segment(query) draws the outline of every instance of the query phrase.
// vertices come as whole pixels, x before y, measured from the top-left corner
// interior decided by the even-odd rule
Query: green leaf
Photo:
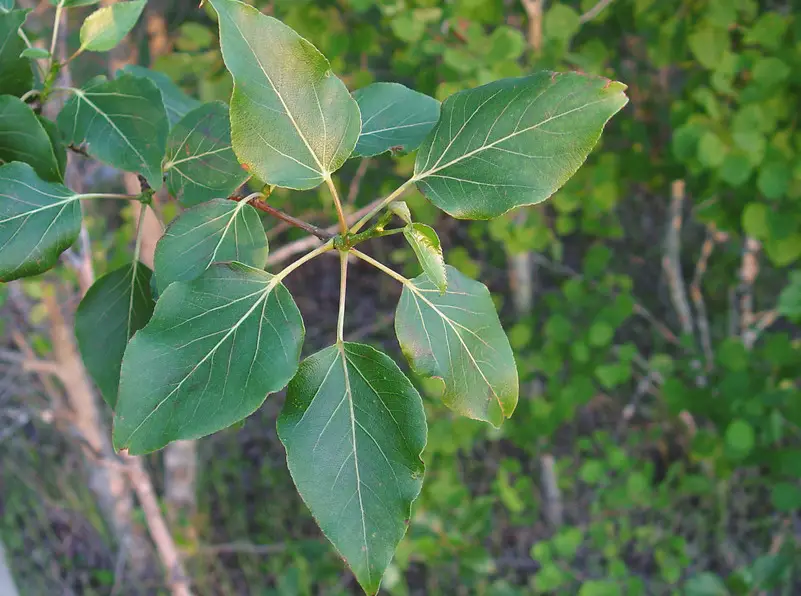
[[[725,29],[716,27],[706,24],[695,31],[688,39],[689,47],[692,53],[701,64],[708,69],[715,70],[721,61],[725,52],[730,46],[729,35]]]
[[[771,499],[774,506],[779,512],[791,512],[801,508],[801,488],[796,484],[788,482],[778,482],[772,487]]]
[[[228,427],[253,413],[269,395],[283,388],[296,372],[305,331],[300,314],[289,292],[272,274],[237,263],[212,266],[195,281],[172,283],[159,298],[151,321],[135,335],[128,345],[122,363],[120,387],[113,428],[114,449],[127,449],[132,454],[142,454],[159,449],[174,440],[199,438]]]
[[[419,93],[399,84],[382,82],[370,85],[353,93],[353,97],[357,101],[362,120],[361,131],[352,157],[368,157],[390,151],[394,154],[406,154],[418,148],[439,118],[440,102],[432,97]]]
[[[20,56],[24,58],[35,59],[46,59],[50,58],[50,52],[44,48],[32,47],[28,47],[21,52]]]
[[[0,281],[4,282],[41,273],[55,265],[61,253],[71,246],[77,238],[81,228],[81,212],[79,196],[61,184],[54,184],[42,181],[28,163],[13,162],[0,167]]]
[[[787,191],[792,179],[792,171],[786,162],[782,160],[775,160],[765,164],[760,168],[757,180],[757,186],[760,192],[767,198],[773,200],[780,199]]]
[[[12,10],[14,7],[14,0],[0,0],[0,12],[6,12]]]
[[[735,419],[728,425],[725,435],[726,444],[732,454],[739,459],[746,457],[753,449],[755,444],[755,435],[753,427],[746,421],[739,419]]]
[[[98,278],[83,298],[75,314],[75,335],[85,366],[100,390],[106,403],[113,409],[116,405],[122,358],[129,339],[150,320],[155,304],[150,292],[151,271],[142,263],[131,263]]]
[[[246,203],[220,199],[216,199],[185,211],[171,223],[157,245],[155,253],[155,266],[157,287],[160,294],[172,282],[196,279],[214,262],[235,261],[260,269],[266,265],[268,253],[268,243],[261,220],[254,208]]]
[[[770,209],[763,203],[754,201],[746,205],[742,212],[741,221],[743,229],[747,234],[761,240],[765,239],[770,235],[769,223],[768,225]]]
[[[87,6],[96,4],[100,2],[100,0],[61,0],[61,3],[64,8],[72,8],[76,7]],[[57,5],[58,4],[57,0],[50,0],[51,4]]]
[[[440,241],[434,229],[427,225],[419,223],[411,223],[404,228],[404,235],[414,252],[425,273],[441,293],[445,292],[447,288],[446,270]]]
[[[33,74],[30,61],[20,56],[26,45],[19,35],[19,30],[25,21],[28,10],[11,10],[7,12],[0,11],[0,90],[5,94],[19,96],[31,89],[33,85]]]
[[[85,146],[86,150],[92,157],[125,171],[142,173],[152,188],[158,190],[162,185],[161,161],[164,155],[168,130],[168,121],[159,90],[150,80],[126,74],[112,81],[92,82],[83,89],[76,89],[58,116],[57,123],[68,143]]]
[[[693,577],[686,582],[684,594],[687,596],[728,596],[729,592],[724,583],[719,577],[711,573],[702,573]]]
[[[113,49],[132,30],[139,18],[148,0],[132,0],[130,1],[122,1],[100,8],[86,18],[80,30],[81,49],[90,51],[103,52]]]
[[[50,137],[43,124],[29,106],[16,97],[4,94],[0,99],[0,160],[7,162],[22,161],[31,165],[42,180],[53,182],[62,182],[64,177],[63,160],[56,156],[58,151],[64,152],[63,147],[54,147]]]
[[[778,301],[778,313],[794,320],[801,320],[801,271],[793,271],[790,274],[788,283],[781,292]]]
[[[351,567],[359,583],[368,594],[377,594],[381,579],[409,522],[411,507],[422,486],[424,466],[420,456],[426,442],[426,423],[421,397],[407,378],[389,357],[367,345],[347,342],[328,347],[304,360],[288,388],[286,402],[277,424],[279,436],[286,449],[288,466],[298,491],[324,533]]]
[[[512,350],[502,328],[489,292],[484,285],[465,276],[451,266],[446,266],[448,289],[443,295],[425,273],[404,286],[396,313],[395,326],[401,349],[415,372],[422,376],[442,379],[445,386],[443,401],[451,409],[470,418],[489,422],[497,427],[514,412],[518,397],[518,377]]]
[[[196,205],[217,198],[227,197],[249,178],[248,174],[242,170],[231,147],[228,107],[220,102],[212,102],[201,106],[189,113],[174,126],[168,138],[164,167],[168,192],[187,206]]]
[[[156,85],[161,93],[167,116],[171,126],[175,124],[191,111],[201,106],[201,102],[187,94],[166,74],[137,65],[130,64],[125,66],[118,72],[127,73],[142,78],[147,78]]]
[[[540,72],[531,76],[505,79],[452,95],[443,104],[440,120],[418,151],[413,179],[422,191],[436,206],[458,219],[489,219],[516,207],[538,203],[548,198],[575,173],[597,141],[606,122],[627,103],[623,84],[600,78],[571,73]]]
[[[361,125],[358,106],[341,80],[332,73],[327,59],[309,42],[278,20],[261,14],[257,9],[235,0],[209,0],[219,16],[222,53],[225,62],[234,79],[235,86],[231,101],[231,126],[234,151],[250,172],[268,184],[297,189],[309,189],[318,186],[344,163],[355,147]]]

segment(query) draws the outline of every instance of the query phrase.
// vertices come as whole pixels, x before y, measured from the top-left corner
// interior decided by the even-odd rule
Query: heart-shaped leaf
[[[41,122],[28,105],[16,97],[4,94],[0,99],[0,160],[7,162],[22,161],[32,166],[41,179],[57,183],[63,181],[65,156],[57,157],[57,152],[66,153],[62,145],[54,146],[48,133]]]
[[[596,143],[607,121],[626,104],[625,85],[602,78],[570,73],[541,72],[530,76],[506,79],[454,94],[443,102],[441,119],[418,150],[413,180],[433,204],[455,217],[467,219],[490,219],[516,207],[538,203],[548,198],[574,174]]]
[[[420,456],[426,442],[426,422],[421,398],[409,380],[389,357],[369,346],[355,343],[339,343],[305,359],[288,388],[286,402],[277,424],[279,436],[287,451],[287,462],[296,487],[324,533],[346,560],[363,589],[369,594],[377,593],[382,576],[407,528],[412,503],[418,495],[422,485],[424,466]]]
[[[486,286],[465,276],[451,266],[446,266],[447,278],[447,290],[443,295],[425,273],[404,286],[395,317],[396,333],[403,352],[415,372],[421,376],[439,378],[444,382],[445,389],[442,399],[447,406],[458,413],[471,418],[489,422],[497,427],[514,412],[518,398],[518,377],[513,354],[508,340],[502,328],[489,292]]]
[[[55,184],[42,181],[28,163],[13,162],[0,167],[0,281],[4,282],[41,273],[52,267],[58,260],[60,254],[74,243],[80,231],[81,223],[81,212],[79,196],[61,184]]]
[[[352,152],[358,138],[360,127],[359,109],[344,84],[331,71],[329,62],[314,46],[290,28],[274,18],[263,15],[253,7],[235,0],[209,0],[219,16],[221,45],[224,60],[234,79],[235,87],[231,101],[231,126],[234,151],[251,174],[272,185],[297,189],[309,189],[318,186],[343,164]]]
[[[273,275],[238,263],[213,265],[195,281],[172,283],[159,298],[152,319],[130,341],[124,355],[113,429],[113,444],[116,449],[127,449],[132,454],[143,454],[159,449],[174,440],[199,438],[228,427],[253,413],[269,394],[282,389],[294,375],[298,366],[304,331],[301,316],[289,292]]]
[[[129,339],[148,322],[153,312],[155,304],[150,292],[151,271],[143,264],[136,262],[115,270],[97,279],[83,298],[75,314],[75,335],[85,366],[100,390],[104,399],[112,409],[116,406],[122,358]]]
[[[0,10],[0,93],[19,96],[31,89],[33,85],[33,74],[30,61],[20,55],[26,46],[19,34],[20,28],[26,20],[28,10]]]
[[[112,49],[134,28],[148,0],[130,0],[117,2],[99,9],[94,12],[85,19],[80,31],[81,50],[104,52]]]
[[[377,155],[391,150],[395,154],[403,154],[416,150],[439,119],[440,101],[399,84],[382,82],[373,84],[352,93],[360,108],[362,121],[361,132],[353,156],[367,157]]]
[[[142,173],[154,190],[162,186],[161,162],[164,155],[169,126],[160,91],[150,80],[126,74],[112,81],[90,82],[84,89],[76,89],[58,116],[57,123],[68,142],[77,145],[84,145],[90,155],[110,165],[126,171]]]
[[[170,224],[157,245],[155,253],[155,265],[157,286],[160,293],[172,282],[192,280],[199,276],[214,262],[235,261],[261,269],[267,264],[268,243],[262,222],[255,209],[246,203],[220,199],[216,199],[185,211]]]
[[[427,225],[420,223],[410,223],[404,229],[404,236],[412,248],[422,268],[433,284],[438,288],[442,294],[447,290],[447,279],[444,260],[440,241],[434,229]]]
[[[174,126],[168,139],[164,167],[167,177],[166,181],[169,192],[185,205],[196,205],[217,198],[228,197],[250,176],[243,171],[231,147],[230,128],[228,107],[220,102],[211,102],[193,110]]]
[[[157,86],[161,93],[170,125],[174,125],[191,111],[201,106],[201,102],[188,95],[166,74],[133,64],[127,64],[120,71],[124,73],[128,73],[141,78],[147,78]]]

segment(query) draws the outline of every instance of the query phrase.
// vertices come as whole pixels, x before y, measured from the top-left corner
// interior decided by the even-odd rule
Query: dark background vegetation
[[[490,286],[516,355],[522,383],[518,411],[500,430],[453,415],[437,401],[437,383],[419,382],[430,424],[426,481],[408,530],[383,583],[385,594],[517,596],[522,594],[643,595],[801,594],[801,465],[798,318],[801,314],[801,276],[792,274],[801,256],[801,5],[791,0],[256,0],[258,8],[283,20],[320,48],[352,91],[374,81],[396,81],[441,99],[459,90],[542,69],[585,71],[624,81],[632,102],[609,124],[600,144],[577,175],[547,203],[486,222],[457,222],[440,215],[416,190],[406,197],[417,219],[438,227],[447,262]],[[1,288],[3,348],[0,358],[0,536],[21,595],[158,593],[165,585],[155,564],[150,585],[125,582],[121,555],[86,485],[80,447],[59,423],[45,386],[10,357],[16,331],[42,359],[52,350],[42,295],[55,286],[66,304],[77,282],[67,270],[57,269],[44,278]],[[291,483],[273,424],[284,397],[277,394],[243,424],[198,442],[197,502],[186,515],[171,518],[172,527],[197,594],[355,595],[358,586],[318,531]],[[222,62],[212,13],[187,0],[152,0],[122,59],[160,70],[203,101],[229,98],[231,84]],[[362,263],[352,264],[346,337],[379,342],[391,355],[400,356],[391,326],[400,288]],[[322,257],[287,280],[308,327],[306,354],[329,344],[334,335],[338,282],[337,260]],[[337,177],[353,209],[389,192],[412,171],[413,157],[383,157],[343,166]],[[132,213],[112,204],[88,213],[98,274],[124,263],[132,240]],[[276,190],[275,205],[321,225],[334,220],[333,208],[323,190],[291,194]],[[418,267],[409,248],[394,236],[367,247],[412,276]],[[108,55],[94,53],[72,68],[77,83],[109,68]],[[52,6],[31,4],[33,29],[49,40]],[[83,167],[85,185],[120,186],[114,172]],[[300,236],[268,219],[272,250]],[[163,489],[161,455],[146,458],[158,490]],[[88,8],[70,11],[70,48]],[[160,205],[166,220],[178,213],[176,203]]]

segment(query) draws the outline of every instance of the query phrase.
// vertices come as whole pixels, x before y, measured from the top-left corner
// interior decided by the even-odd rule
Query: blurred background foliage
[[[591,596],[801,594],[801,395],[799,391],[801,294],[801,170],[801,5],[791,0],[256,0],[258,8],[279,18],[317,45],[352,90],[376,81],[396,81],[440,99],[465,88],[542,69],[577,70],[621,80],[629,86],[630,104],[608,127],[598,148],[574,178],[548,202],[487,222],[458,222],[442,216],[416,191],[405,197],[417,219],[438,227],[448,263],[490,285],[515,351],[523,388],[517,413],[500,430],[453,416],[437,401],[438,383],[421,383],[430,427],[426,481],[405,538],[382,586],[386,594],[513,596],[531,594]],[[356,594],[356,585],[318,531],[291,484],[273,424],[283,398],[273,398],[243,425],[199,442],[198,513],[174,526],[198,593],[298,596]],[[0,428],[0,532],[23,594],[127,594],[115,580],[118,558],[83,486],[69,439],[35,416],[15,427],[9,413]],[[133,33],[139,63],[161,72],[202,101],[227,100],[232,86],[221,59],[213,13],[187,0],[151,0],[147,9],[167,22],[166,50],[157,50],[146,23]],[[350,338],[369,336],[397,354],[391,326],[399,288],[357,264],[349,312]],[[308,328],[307,354],[333,337],[338,272],[334,261],[315,262],[289,281]],[[413,155],[347,163],[338,176],[353,209],[389,192],[413,170]],[[124,263],[132,235],[131,215],[124,212],[91,214],[98,273]],[[42,402],[37,384],[5,364],[0,407],[17,414]],[[278,206],[317,223],[333,220],[326,192],[291,193],[278,189],[270,199]],[[33,329],[28,340],[39,354],[49,352],[47,336],[36,332],[41,281],[22,284]],[[412,276],[418,266],[400,241],[371,245]],[[78,82],[109,68],[101,54],[73,67]],[[299,236],[268,221],[273,247]],[[165,220],[176,214],[177,205],[161,205]],[[71,15],[73,36],[83,15]],[[154,471],[162,466],[157,455],[148,460]]]

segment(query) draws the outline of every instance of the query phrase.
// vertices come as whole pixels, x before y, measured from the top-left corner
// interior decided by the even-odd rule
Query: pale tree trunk
[[[19,596],[10,568],[6,560],[4,548],[2,543],[0,540],[0,593],[4,596]]]

